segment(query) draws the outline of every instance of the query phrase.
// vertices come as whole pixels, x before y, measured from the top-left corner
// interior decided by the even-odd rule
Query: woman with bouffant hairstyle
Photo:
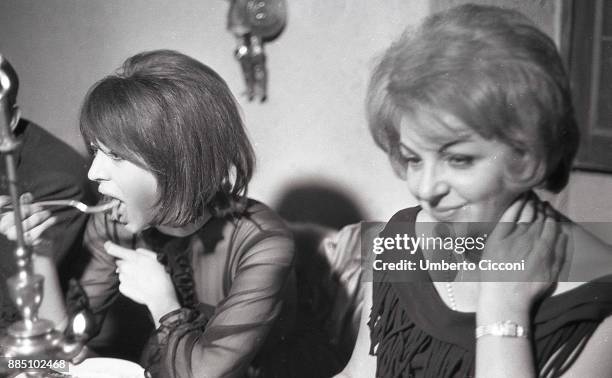
[[[372,73],[366,101],[369,125],[375,141],[387,154],[397,175],[405,181],[418,206],[396,212],[379,236],[392,238],[398,235],[441,238],[481,238],[486,241],[483,251],[461,253],[441,247],[422,246],[412,253],[401,253],[400,248],[392,246],[376,257],[376,266],[402,267],[407,258],[418,267],[420,262],[453,263],[457,267],[438,272],[431,268],[375,270],[373,284],[366,284],[366,303],[357,344],[345,373],[350,376],[405,377],[505,377],[612,376],[609,339],[612,334],[612,249],[568,219],[532,191],[537,188],[558,192],[566,185],[579,140],[567,77],[553,41],[520,12],[501,8],[466,4],[430,16],[417,28],[404,34],[388,48]],[[514,271],[487,269],[491,266],[514,267]]]

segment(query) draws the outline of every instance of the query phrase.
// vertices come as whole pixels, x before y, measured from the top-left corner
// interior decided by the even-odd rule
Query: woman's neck
[[[485,222],[486,221],[472,222],[441,222],[437,220],[421,208],[416,217],[415,224],[415,230],[417,235],[425,234],[425,236],[434,236],[469,237],[488,237],[493,232],[498,220]],[[435,226],[438,224],[443,224],[447,227],[441,228],[447,230],[447,234],[443,235],[439,235],[433,230],[440,230],[440,228]]]
[[[484,251],[480,248],[473,248],[477,243],[486,242],[486,240],[494,228],[494,224],[489,222],[439,222],[432,217],[425,211],[421,210],[417,215],[415,225],[415,236],[421,236],[425,238],[433,237],[440,239],[439,245],[450,248],[458,243],[463,247],[460,251],[456,251],[452,255],[456,261],[467,261],[472,263],[476,263],[480,261]],[[432,251],[428,251],[424,248],[423,253],[426,258],[430,258]],[[465,247],[465,241],[471,238],[470,245],[473,247]],[[445,252],[453,252],[451,249]]]
[[[207,212],[201,216],[193,222],[186,225],[180,226],[159,225],[154,227],[159,231],[164,234],[171,236],[178,237],[184,237],[190,235],[194,233],[202,227],[212,216],[210,213]]]

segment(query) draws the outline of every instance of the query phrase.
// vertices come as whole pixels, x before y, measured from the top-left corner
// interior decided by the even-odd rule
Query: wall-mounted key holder
[[[246,94],[249,101],[257,99],[261,102],[265,101],[267,94],[267,81],[268,77],[264,44],[278,37],[286,24],[287,16],[287,6],[285,0],[230,0],[230,7],[228,15],[228,30],[233,33],[237,40],[237,46],[234,54],[241,66],[246,86]]]

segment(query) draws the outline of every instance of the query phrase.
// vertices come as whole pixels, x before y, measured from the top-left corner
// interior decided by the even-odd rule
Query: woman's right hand
[[[507,308],[518,311],[529,311],[533,303],[548,290],[552,288],[558,277],[564,262],[568,237],[563,233],[555,211],[549,204],[538,199],[534,193],[520,198],[508,208],[488,238],[482,258],[497,262],[506,262],[511,263],[524,261],[524,270],[507,272],[499,271],[482,271],[479,298],[479,308]]]
[[[20,198],[24,239],[27,245],[36,247],[48,243],[43,234],[47,229],[56,223],[57,218],[53,216],[50,211],[43,209],[35,204],[31,204],[33,199],[31,193],[23,193]],[[4,195],[0,196],[0,234],[5,235],[8,239],[13,241],[17,239],[17,233],[13,211],[1,212],[4,206],[11,204],[11,197]]]

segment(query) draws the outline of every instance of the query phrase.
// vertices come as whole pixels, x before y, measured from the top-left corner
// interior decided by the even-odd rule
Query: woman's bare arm
[[[585,346],[580,355],[568,370],[562,377],[568,378],[571,377],[608,377],[612,376],[612,360],[610,357],[612,350],[612,315],[600,324]]]
[[[346,367],[337,377],[375,377],[376,371],[376,357],[369,354],[370,346],[370,330],[367,324],[368,322],[372,305],[372,282],[363,282],[364,298],[361,308],[361,315],[359,331],[354,349],[350,359]]]

